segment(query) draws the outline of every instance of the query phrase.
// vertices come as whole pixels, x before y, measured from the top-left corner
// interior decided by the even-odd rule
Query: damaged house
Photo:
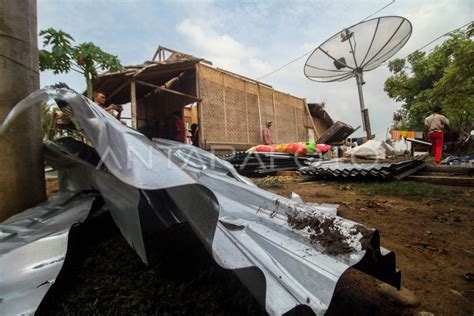
[[[199,124],[199,133],[200,147],[206,149],[216,146],[231,146],[238,150],[244,150],[252,146],[262,143],[262,129],[267,121],[273,121],[272,131],[273,141],[277,143],[300,142],[317,139],[322,132],[328,128],[327,121],[318,119],[315,123],[305,100],[276,90],[268,85],[225,70],[213,67],[209,61],[167,49],[160,46],[152,60],[141,65],[125,67],[121,72],[102,74],[93,88],[106,92],[108,98],[107,103],[124,104],[131,102],[131,125],[150,138],[163,138],[165,121],[173,112],[180,111],[189,128],[192,123]]]

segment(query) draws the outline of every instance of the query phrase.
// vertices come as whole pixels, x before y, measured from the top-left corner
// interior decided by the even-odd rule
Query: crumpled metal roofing
[[[48,158],[62,168],[59,172],[61,190],[78,191],[93,188],[99,190],[113,218],[126,239],[143,261],[148,262],[143,232],[169,226],[179,222],[188,222],[218,264],[234,272],[271,314],[282,314],[299,305],[307,305],[318,314],[324,314],[330,302],[337,282],[344,271],[352,266],[395,286],[400,287],[400,272],[396,270],[394,254],[380,247],[378,231],[334,215],[336,206],[303,204],[299,198],[289,199],[260,189],[236,172],[230,164],[196,147],[165,140],[151,141],[136,131],[123,125],[83,96],[61,89],[33,93],[20,107],[26,107],[48,97],[60,98],[68,103],[105,164],[97,166],[79,158],[65,146],[52,143],[46,143]],[[22,272],[10,274],[13,280],[22,278]],[[0,286],[8,292],[10,288],[2,282]],[[6,314],[13,314],[14,310],[7,309]]]
[[[310,166],[302,167],[299,171],[300,174],[310,176],[317,178],[377,178],[381,179],[392,178],[400,179],[426,166],[425,165],[424,161],[417,159],[392,163],[387,162],[383,163],[353,163],[340,159],[334,159],[327,161],[321,161],[313,162]]]
[[[84,193],[66,192],[54,195],[46,202],[11,217],[0,224],[0,315],[23,315],[33,314],[47,292],[54,282],[62,267],[66,256],[69,230],[73,224],[84,221],[88,215],[94,201],[98,194],[94,193]]]

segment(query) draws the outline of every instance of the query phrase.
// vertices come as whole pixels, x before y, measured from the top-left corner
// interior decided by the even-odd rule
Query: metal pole
[[[19,116],[10,128],[0,139],[0,222],[14,214],[33,206],[45,199],[45,180],[44,175],[42,133],[39,107],[34,107]],[[0,0],[0,121],[3,121],[14,105],[39,87],[36,5],[36,0],[18,1]]]
[[[363,82],[363,77],[362,72],[357,71],[355,76],[356,78],[359,96],[359,98],[361,113],[364,132],[365,130],[367,135],[367,140],[370,140],[372,137],[368,109],[365,108],[364,101],[362,86]]]

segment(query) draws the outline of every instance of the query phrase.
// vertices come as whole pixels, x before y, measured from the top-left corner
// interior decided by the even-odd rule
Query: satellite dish
[[[355,77],[357,82],[362,119],[364,129],[367,133],[367,138],[372,139],[368,111],[364,105],[362,86],[364,84],[363,77],[363,72],[373,70],[390,58],[403,47],[410,37],[412,32],[412,25],[406,18],[395,16],[386,16],[368,20],[344,29],[331,37],[314,50],[305,63],[304,70],[305,76],[311,80],[321,82],[329,82],[342,81]]]

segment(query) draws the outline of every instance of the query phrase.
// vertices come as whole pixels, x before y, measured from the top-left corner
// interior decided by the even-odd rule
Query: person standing
[[[165,133],[164,138],[184,143],[186,138],[186,133],[184,121],[181,118],[181,113],[180,111],[176,111],[171,114],[167,119],[165,125]]]
[[[425,119],[425,125],[428,130],[428,136],[432,144],[433,151],[434,155],[434,160],[435,164],[439,164],[441,160],[443,143],[443,131],[444,127],[449,128],[449,120],[445,116],[441,114],[441,106],[435,106],[432,111],[432,114]]]
[[[96,90],[98,91],[94,91],[93,96],[93,101],[98,105],[103,108],[112,115],[116,118],[123,123],[125,123],[120,120],[121,114],[123,110],[122,106],[113,104],[108,104],[110,105],[106,106],[106,97],[104,92],[100,91]]]
[[[178,111],[177,110],[174,114],[175,119],[176,131],[175,137],[174,140],[185,143],[186,137],[186,131],[184,122],[182,118],[181,117],[181,113]]]
[[[271,145],[272,143],[272,138],[270,129],[272,125],[272,121],[267,121],[266,123],[266,127],[262,130],[263,134],[263,140],[265,145]]]
[[[191,131],[190,129],[191,135],[191,141],[193,146],[199,147],[199,129],[198,124],[194,123],[191,126]]]

